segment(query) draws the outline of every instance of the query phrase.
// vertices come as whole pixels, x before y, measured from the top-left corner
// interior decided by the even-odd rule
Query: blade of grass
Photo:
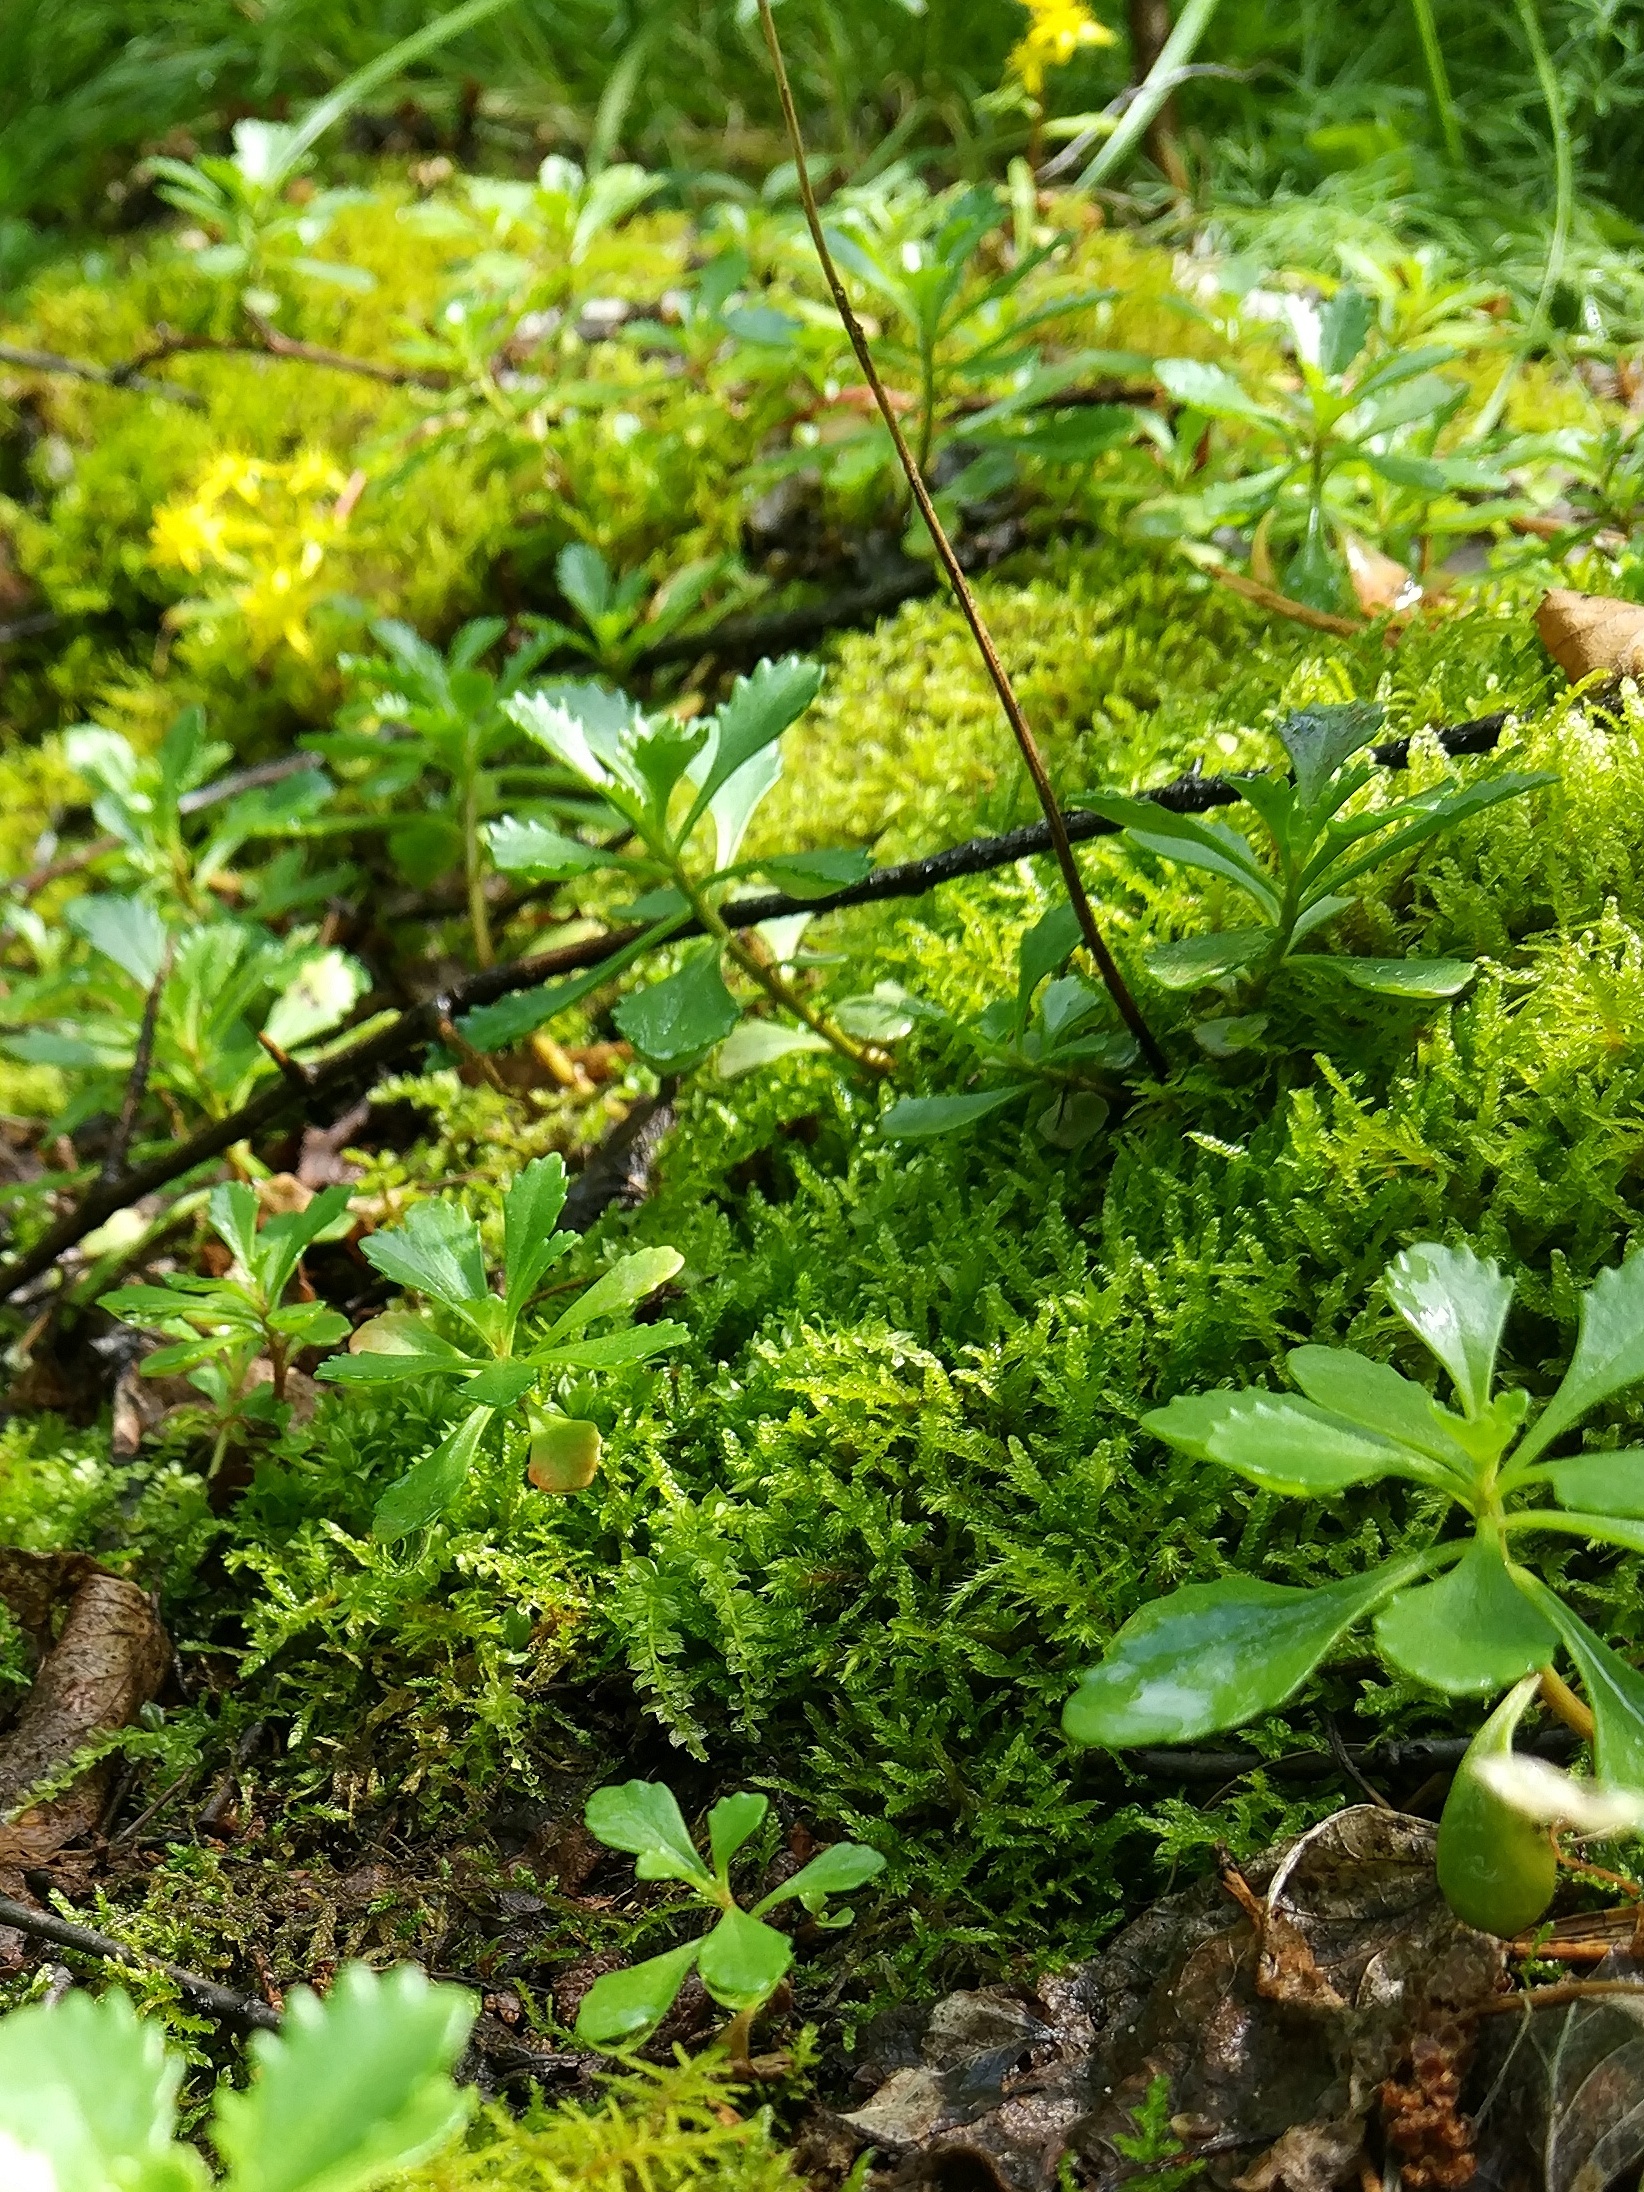
[[[811,180],[796,107],[769,0],[758,0],[759,18],[775,76],[807,224],[836,307],[890,437],[908,486],[996,691],[1043,810],[1057,861],[1089,953],[1121,1016],[1156,1076],[1164,1078],[1167,1063],[1096,923],[1045,763],[978,603],[949,540],[882,381],[866,337],[842,283],[826,239]]]
[[[1220,0],[1188,0],[1171,33],[1115,129],[1079,177],[1079,188],[1094,189],[1114,173],[1144,138],[1178,82],[1181,69],[1189,63],[1216,12]]]
[[[1445,58],[1431,0],[1410,0],[1428,76],[1431,101],[1442,134],[1447,156],[1453,165],[1460,167],[1464,157],[1464,149]]]

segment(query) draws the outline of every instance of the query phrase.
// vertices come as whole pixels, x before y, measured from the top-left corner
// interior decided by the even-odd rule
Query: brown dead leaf
[[[1609,597],[1588,594],[1569,589],[1549,589],[1536,611],[1536,627],[1549,653],[1574,683],[1598,670],[1631,677],[1644,675],[1644,606]]]
[[[1424,590],[1405,565],[1350,532],[1343,532],[1341,538],[1355,599],[1362,613],[1373,617],[1387,612],[1410,613],[1421,603]]]
[[[128,1725],[158,1693],[170,1664],[171,1646],[146,1594],[133,1582],[107,1573],[84,1556],[32,1556],[8,1549],[0,1554],[0,1588],[26,1628],[48,1619],[52,1596],[70,1593],[60,1632],[41,1658],[30,1694],[0,1749],[0,1818],[56,1773],[92,1738]],[[0,1880],[11,1874],[10,1893],[20,1884],[15,1877],[96,1826],[107,1798],[115,1762],[106,1759],[84,1774],[64,1793],[0,1825]]]

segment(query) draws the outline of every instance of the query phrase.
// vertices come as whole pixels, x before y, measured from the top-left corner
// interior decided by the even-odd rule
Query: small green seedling
[[[224,2170],[216,2179],[195,2147],[177,2140],[176,2096],[185,2065],[118,1990],[96,1997],[73,1990],[59,2004],[29,2006],[0,2019],[0,2184],[15,2192],[225,2192],[361,2192],[424,2161],[456,2136],[472,2111],[472,2092],[459,2090],[450,2076],[476,2014],[474,1997],[458,1987],[431,1983],[411,1964],[379,1974],[358,1963],[343,1966],[323,2000],[304,1986],[290,1991],[279,2033],[257,2032],[248,2043],[257,2074],[244,2091],[219,2083],[208,2136]]]
[[[242,1182],[216,1186],[208,1205],[211,1225],[235,1258],[230,1272],[221,1279],[175,1271],[157,1285],[129,1284],[100,1297],[100,1306],[128,1323],[165,1334],[171,1343],[147,1355],[142,1366],[144,1376],[183,1375],[211,1402],[218,1426],[210,1470],[214,1474],[234,1436],[251,1428],[278,1430],[287,1420],[286,1386],[291,1360],[306,1348],[330,1347],[349,1333],[348,1318],[316,1301],[284,1300],[305,1250],[328,1231],[347,1223],[348,1189],[339,1185],[315,1196],[303,1211],[272,1217],[259,1231],[257,1190]],[[252,1382],[258,1363],[267,1361],[267,1382]]]
[[[734,2054],[745,2052],[750,2019],[777,1989],[794,1960],[790,1936],[763,1922],[765,1913],[797,1899],[818,1925],[840,1929],[855,1916],[849,1908],[825,1915],[827,1898],[855,1890],[883,1870],[884,1856],[864,1845],[833,1843],[750,1908],[743,1908],[730,1884],[730,1863],[765,1821],[769,1801],[762,1795],[744,1792],[718,1801],[707,1816],[711,1866],[699,1856],[672,1792],[660,1784],[636,1780],[594,1792],[584,1811],[588,1830],[605,1845],[634,1855],[639,1879],[682,1881],[717,1918],[712,1928],[692,1942],[596,1980],[579,2009],[574,2035],[587,2046],[611,2051],[641,2044],[664,2018],[693,1968],[712,1998],[734,2015],[725,2037]]]
[[[358,196],[344,191],[318,192],[300,206],[285,194],[294,171],[291,155],[297,133],[290,125],[245,118],[233,126],[233,153],[226,157],[201,154],[192,163],[156,155],[148,163],[158,194],[214,239],[192,257],[195,270],[208,277],[237,283],[241,303],[253,317],[266,318],[280,310],[282,281],[290,275],[363,294],[375,286],[369,270],[313,255],[335,213]]]
[[[1316,609],[1335,610],[1349,598],[1343,536],[1362,532],[1404,551],[1433,527],[1433,504],[1448,496],[1459,513],[1480,492],[1499,496],[1509,485],[1501,470],[1473,456],[1436,454],[1439,430],[1466,400],[1465,384],[1438,371],[1461,354],[1449,343],[1374,344],[1376,308],[1364,293],[1345,286],[1321,306],[1299,296],[1285,299],[1292,353],[1255,391],[1225,366],[1198,358],[1160,358],[1152,370],[1182,411],[1174,424],[1138,415],[1186,491],[1144,501],[1133,514],[1134,529],[1145,536],[1169,537],[1253,524],[1252,560],[1259,577],[1278,553],[1286,594]],[[1190,484],[1204,463],[1203,438],[1211,421],[1268,442],[1274,461],[1207,487]]]
[[[625,997],[612,1015],[619,1029],[656,1068],[679,1072],[717,1050],[722,1072],[736,1072],[794,1052],[831,1050],[853,1066],[879,1070],[887,1062],[879,1046],[910,1024],[897,1001],[877,995],[846,999],[825,1013],[789,975],[797,945],[784,924],[733,932],[720,909],[739,882],[757,872],[795,897],[822,897],[868,872],[871,856],[843,848],[738,860],[751,817],[781,775],[780,739],[814,698],[822,678],[816,665],[788,656],[739,679],[717,715],[688,722],[644,715],[626,696],[592,684],[552,687],[514,700],[509,710],[522,729],[611,809],[633,849],[585,843],[536,820],[509,818],[492,827],[488,837],[498,868],[529,881],[562,880],[612,869],[644,887],[631,911],[646,924],[631,943],[581,976],[477,1010],[460,1023],[463,1036],[482,1051],[519,1040],[695,920],[705,937],[688,948],[676,972]],[[746,1008],[724,979],[728,964],[798,1026],[760,1021],[757,1035],[738,1029]]]
[[[436,1520],[457,1496],[498,1412],[531,1403],[531,1461],[542,1489],[575,1489],[575,1482],[542,1482],[550,1468],[573,1479],[588,1464],[587,1439],[546,1406],[553,1386],[567,1371],[598,1372],[641,1362],[681,1341],[685,1328],[668,1320],[586,1336],[591,1324],[621,1320],[679,1271],[683,1260],[674,1248],[641,1249],[621,1258],[570,1301],[538,1336],[524,1329],[548,1272],[579,1239],[575,1233],[554,1230],[568,1190],[564,1162],[557,1154],[525,1165],[504,1196],[504,1266],[502,1291],[490,1287],[478,1225],[453,1201],[431,1198],[415,1205],[403,1227],[378,1230],[361,1243],[363,1253],[386,1277],[427,1297],[437,1314],[395,1309],[358,1328],[348,1354],[331,1357],[316,1374],[337,1384],[380,1385],[428,1380],[455,1384],[455,1398],[470,1405],[460,1423],[386,1491],[374,1509],[373,1535],[395,1541]],[[440,1325],[453,1324],[460,1339],[448,1338]]]
[[[641,569],[618,580],[596,547],[573,542],[560,551],[555,566],[559,588],[583,627],[580,631],[559,621],[534,615],[524,620],[547,648],[581,654],[612,675],[623,676],[646,650],[680,630],[696,611],[723,567],[723,559],[707,559],[683,566],[660,587]]]
[[[1100,791],[1077,802],[1120,825],[1132,846],[1219,879],[1252,903],[1254,922],[1165,945],[1148,956],[1149,971],[1165,987],[1186,992],[1217,988],[1237,1009],[1205,1019],[1195,1031],[1203,1047],[1219,1055],[1259,1042],[1267,1016],[1253,1010],[1280,971],[1384,996],[1424,1002],[1454,997],[1474,979],[1474,964],[1460,959],[1379,959],[1301,949],[1353,903],[1352,884],[1468,817],[1555,780],[1549,772],[1507,772],[1462,786],[1447,778],[1386,806],[1346,809],[1377,772],[1369,761],[1354,761],[1381,728],[1382,710],[1372,703],[1352,702],[1293,710],[1277,732],[1293,766],[1291,776],[1249,775],[1233,778],[1266,838],[1265,859],[1243,834],[1223,823],[1177,813],[1149,801]]]
[[[344,729],[308,739],[310,748],[344,764],[368,764],[350,788],[368,811],[413,793],[420,811],[396,818],[388,842],[390,852],[408,879],[424,883],[461,864],[475,954],[481,966],[494,958],[485,888],[486,863],[482,824],[501,802],[503,755],[519,738],[506,706],[549,649],[542,637],[517,648],[494,675],[480,664],[506,630],[505,619],[475,619],[461,627],[443,655],[404,623],[386,619],[372,627],[378,655],[346,658],[343,664],[358,697]],[[563,785],[562,776],[531,767],[506,772],[516,791],[550,791]]]
[[[1563,1381],[1526,1431],[1532,1397],[1521,1388],[1493,1391],[1496,1356],[1514,1287],[1494,1263],[1463,1250],[1422,1243],[1398,1256],[1383,1277],[1388,1302],[1450,1375],[1458,1406],[1450,1409],[1390,1365],[1316,1344],[1293,1349],[1287,1360],[1301,1397],[1253,1389],[1180,1398],[1143,1419],[1146,1429],[1185,1455],[1231,1470],[1273,1494],[1323,1499],[1385,1478],[1412,1481],[1436,1504],[1432,1543],[1359,1575],[1309,1590],[1238,1576],[1156,1598],[1133,1615],[1066,1705],[1063,1724],[1073,1741],[1110,1748],[1185,1742],[1280,1709],[1352,1627],[1372,1616],[1378,1653],[1397,1673],[1451,1696],[1491,1695],[1548,1665],[1562,1646],[1580,1673],[1595,1722],[1594,1759],[1603,1782],[1644,1792],[1644,1677],[1590,1629],[1558,1593],[1524,1564],[1525,1540],[1541,1535],[1644,1551],[1644,1450],[1554,1454],[1583,1416],[1644,1376],[1644,1253],[1603,1274],[1582,1299],[1578,1344]],[[1471,1898],[1467,1916],[1505,1934],[1521,1930],[1524,1895]],[[1461,1875],[1467,1822],[1451,1819],[1451,1880]],[[1442,1538],[1456,1510],[1471,1528]],[[1455,1803],[1465,1803],[1471,1777],[1461,1776]]]
[[[1136,1061],[1134,1038],[1114,1024],[1108,993],[1066,967],[1084,939],[1072,906],[1062,900],[1027,931],[1019,948],[1016,996],[994,1002],[971,1025],[947,1024],[969,1045],[996,1084],[957,1095],[900,1099],[887,1109],[881,1131],[897,1140],[927,1139],[953,1133],[997,1111],[1034,1098],[1045,1107],[1034,1115],[1038,1130],[1053,1146],[1076,1149],[1104,1126],[1120,1074]],[[945,1021],[947,1017],[922,1006],[912,1008],[922,1017]]]

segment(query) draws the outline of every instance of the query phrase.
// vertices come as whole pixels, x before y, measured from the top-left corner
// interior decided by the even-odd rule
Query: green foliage
[[[184,1374],[212,1403],[218,1428],[211,1468],[214,1474],[232,1436],[253,1426],[283,1430],[289,1414],[284,1392],[289,1364],[303,1349],[330,1347],[349,1333],[348,1319],[318,1301],[284,1301],[305,1249],[329,1232],[348,1229],[348,1189],[339,1186],[315,1195],[304,1210],[272,1218],[258,1231],[258,1193],[248,1184],[233,1183],[213,1189],[209,1207],[212,1226],[234,1259],[229,1274],[219,1279],[172,1271],[160,1285],[127,1285],[101,1297],[100,1306],[131,1323],[162,1333],[171,1342],[144,1357],[144,1375]],[[250,1383],[259,1358],[269,1365],[267,1385]]]
[[[304,1987],[291,1995],[280,2034],[255,2034],[250,2046],[260,2075],[245,2093],[220,2087],[210,2131],[231,2192],[360,2192],[423,2160],[453,2138],[470,2112],[449,2076],[474,2015],[472,1998],[456,1987],[430,1984],[413,1965],[380,1975],[354,1963],[343,1968],[323,2001]],[[135,2192],[194,2192],[214,2181],[196,2150],[176,2141],[176,2093],[182,2065],[165,2050],[157,2026],[139,2020],[125,1996],[113,1991],[98,1999],[76,1992],[58,2006],[23,2009],[0,2021],[0,2150],[10,2182],[68,2192],[103,2192],[112,2183]]]
[[[670,1248],[637,1251],[613,1264],[533,1338],[521,1330],[552,1268],[575,1243],[576,1235],[553,1230],[568,1191],[564,1163],[557,1155],[534,1161],[517,1174],[504,1199],[503,1289],[499,1295],[489,1285],[479,1227],[457,1204],[432,1199],[416,1203],[404,1228],[384,1228],[367,1237],[363,1252],[388,1279],[423,1295],[461,1329],[460,1343],[445,1336],[434,1314],[391,1310],[356,1329],[348,1353],[320,1365],[320,1378],[357,1387],[458,1379],[454,1398],[471,1404],[464,1418],[432,1451],[424,1455],[376,1502],[374,1535],[390,1542],[425,1527],[451,1506],[494,1420],[571,1371],[600,1372],[643,1361],[677,1343],[683,1328],[667,1321],[588,1336],[588,1326],[623,1319],[681,1269],[682,1258]],[[533,1431],[538,1442],[553,1436],[539,1425]]]
[[[1255,906],[1257,922],[1166,945],[1149,955],[1149,972],[1166,988],[1192,991],[1218,986],[1235,1009],[1200,1022],[1196,1036],[1212,1054],[1225,1054],[1261,1040],[1268,1016],[1252,1011],[1279,970],[1336,981],[1375,995],[1434,1002],[1460,994],[1476,972],[1465,960],[1406,957],[1393,960],[1299,951],[1297,947],[1354,905],[1348,886],[1474,813],[1553,781],[1551,774],[1508,771],[1461,787],[1444,779],[1387,806],[1368,805],[1343,813],[1378,772],[1366,761],[1349,766],[1382,726],[1382,709],[1350,702],[1294,711],[1277,728],[1293,767],[1290,779],[1248,776],[1233,779],[1268,838],[1268,865],[1259,861],[1247,840],[1226,825],[1113,794],[1089,794],[1085,803],[1122,827],[1130,845],[1228,883]]]
[[[718,1801],[707,1818],[712,1868],[699,1856],[672,1792],[660,1784],[634,1781],[597,1791],[588,1800],[585,1825],[605,1845],[634,1854],[639,1879],[681,1881],[703,1905],[719,1914],[710,1930],[697,1940],[596,1980],[579,2009],[575,2034],[587,2045],[606,2049],[630,2047],[644,2040],[666,2016],[685,1980],[695,1968],[712,1998],[740,2018],[748,2017],[770,1998],[789,1970],[794,1948],[788,1935],[763,1922],[763,1913],[797,1900],[816,1924],[840,1928],[854,1917],[849,1907],[825,1916],[828,1897],[858,1889],[884,1869],[883,1855],[862,1845],[835,1842],[748,1909],[738,1901],[730,1884],[730,1864],[766,1819],[768,1798],[745,1793]]]
[[[1470,1537],[1438,1539],[1345,1582],[1308,1592],[1240,1577],[1161,1598],[1134,1616],[1069,1702],[1063,1723],[1075,1741],[1111,1747],[1188,1740],[1279,1708],[1350,1628],[1373,1612],[1379,1654],[1410,1680],[1462,1697],[1497,1690],[1547,1663],[1562,1642],[1592,1698],[1598,1772],[1625,1788],[1644,1786],[1644,1683],[1518,1555],[1522,1536],[1553,1533],[1644,1551],[1633,1457],[1624,1452],[1565,1462],[1541,1459],[1581,1418],[1644,1375],[1644,1256],[1605,1272],[1581,1299],[1577,1347],[1563,1380],[1526,1432],[1531,1395],[1521,1387],[1492,1392],[1494,1365],[1513,1290],[1496,1265],[1465,1250],[1420,1244],[1396,1259],[1383,1278],[1389,1304],[1450,1373],[1462,1412],[1444,1408],[1421,1384],[1352,1352],[1309,1345],[1291,1351],[1287,1364],[1303,1398],[1252,1391],[1182,1397],[1145,1418],[1145,1427],[1180,1453],[1230,1470],[1279,1495],[1322,1498],[1394,1476],[1410,1479],[1432,1495],[1435,1531],[1453,1504],[1472,1519]],[[1487,1821],[1451,1826],[1451,1844],[1490,1842]],[[1509,1892],[1501,1932],[1532,1922]],[[1516,1710],[1494,1730],[1508,1749]],[[1462,1781],[1457,1803],[1477,1808],[1470,1781]],[[1525,1503],[1550,1492],[1553,1508]]]

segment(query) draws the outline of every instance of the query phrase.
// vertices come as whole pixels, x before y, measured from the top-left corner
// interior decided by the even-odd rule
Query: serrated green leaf
[[[773,856],[760,862],[760,872],[776,887],[794,898],[809,899],[826,896],[862,879],[873,870],[873,855],[864,849],[824,848],[812,851]]]
[[[145,991],[152,989],[164,957],[167,934],[165,923],[149,904],[135,897],[95,894],[72,900],[61,915],[66,925],[130,976]]]
[[[223,2192],[357,2192],[425,2159],[455,2135],[471,2112],[472,2094],[458,2091],[449,2074],[467,2039],[478,2004],[464,1989],[431,1982],[412,1964],[379,1974],[357,1963],[344,1965],[323,2000],[304,1986],[289,1993],[280,2034],[256,2033],[249,2042],[258,2073],[245,2091],[220,2090],[211,2137],[229,2169]]]
[[[1374,308],[1371,301],[1363,292],[1345,285],[1331,297],[1318,313],[1318,367],[1323,374],[1336,379],[1345,373],[1362,351],[1374,321]]]
[[[1480,1259],[1472,1250],[1422,1242],[1401,1253],[1384,1273],[1383,1286],[1390,1304],[1449,1372],[1466,1416],[1477,1417],[1488,1403],[1501,1335],[1514,1287],[1493,1260]]]
[[[621,1032],[649,1061],[660,1068],[682,1067],[698,1058],[731,1033],[742,1012],[720,974],[720,945],[711,941],[692,951],[675,975],[627,997],[614,1009],[613,1018]]]
[[[1211,417],[1239,420],[1277,430],[1281,423],[1225,369],[1211,362],[1190,358],[1155,360],[1153,370],[1166,391],[1178,402]]]
[[[221,1183],[212,1190],[208,1205],[210,1222],[241,1268],[248,1273],[255,1269],[259,1205],[255,1188],[244,1182]]]
[[[434,1332],[424,1319],[411,1312],[386,1312],[355,1330],[349,1355],[329,1359],[317,1368],[316,1378],[343,1384],[389,1383],[430,1375],[469,1374],[480,1367],[477,1361]]]
[[[1292,711],[1279,726],[1278,735],[1294,767],[1298,799],[1305,806],[1313,806],[1329,781],[1348,759],[1368,745],[1383,725],[1385,711],[1376,703],[1354,701],[1340,704],[1319,704]]]
[[[1475,1537],[1455,1567],[1438,1580],[1396,1593],[1376,1616],[1375,1636],[1383,1655],[1415,1679],[1452,1696],[1493,1694],[1551,1659],[1559,1639],[1543,1615],[1517,1585],[1496,1544]]]
[[[1251,964],[1273,945],[1275,932],[1272,928],[1247,928],[1198,936],[1160,946],[1147,954],[1146,963],[1149,973],[1163,987],[1173,990],[1195,990]]]
[[[1329,1497],[1354,1485],[1397,1474],[1430,1483],[1443,1480],[1443,1470],[1426,1456],[1294,1396],[1250,1390],[1182,1396],[1143,1417],[1143,1427],[1181,1451],[1228,1468],[1271,1491],[1292,1496]]]
[[[1101,1664],[1087,1673],[1063,1710],[1063,1728],[1073,1742],[1109,1748],[1185,1742],[1247,1721],[1284,1705],[1346,1631],[1422,1569],[1420,1556],[1388,1562],[1363,1576],[1313,1590],[1274,1585],[1244,1576],[1186,1588],[1143,1606],[1121,1629]]]
[[[777,661],[763,660],[749,677],[736,679],[730,696],[715,716],[715,739],[687,828],[705,812],[719,790],[757,755],[779,738],[810,704],[821,687],[823,674],[819,664],[791,654]]]
[[[381,1229],[365,1237],[360,1246],[367,1260],[392,1281],[459,1309],[488,1297],[485,1265],[479,1230],[473,1220],[453,1202],[431,1198],[414,1205],[403,1227]]]
[[[566,1309],[546,1333],[544,1345],[555,1347],[582,1331],[586,1325],[602,1317],[619,1314],[637,1305],[674,1277],[683,1266],[683,1257],[670,1246],[631,1252],[602,1274]]]
[[[175,2143],[175,2099],[184,2064],[166,2050],[160,2025],[139,2019],[125,1995],[115,1990],[96,1998],[76,1989],[57,2004],[28,2006],[0,2020],[0,2177],[21,2192],[174,2192],[202,2192],[209,2175],[195,2150]]]
[[[537,1290],[546,1272],[573,1245],[575,1234],[555,1231],[569,1187],[563,1159],[557,1152],[527,1164],[517,1173],[504,1198],[504,1254],[507,1316],[512,1323]]]
[[[650,1861],[652,1867],[643,1877],[677,1879],[697,1887],[711,1887],[713,1877],[695,1847],[673,1792],[663,1784],[636,1779],[594,1791],[587,1800],[584,1817],[588,1831],[607,1846]]]
[[[475,1408],[462,1424],[408,1470],[379,1499],[373,1512],[372,1535],[380,1542],[394,1542],[435,1521],[460,1493],[492,1417],[492,1408],[483,1405]]]
[[[1644,1677],[1592,1632],[1563,1600],[1536,1577],[1525,1576],[1522,1587],[1560,1636],[1581,1677],[1595,1722],[1594,1763],[1599,1778],[1635,1790],[1644,1789]]]
[[[697,1951],[697,1971],[713,2000],[734,2012],[752,2010],[768,1999],[785,1976],[793,1961],[793,1945],[788,1936],[740,1909],[732,1907],[703,1939]]]
[[[579,2007],[573,2035],[581,2045],[602,2050],[617,2049],[641,2043],[667,2014],[697,1959],[699,1945],[693,1942],[621,1971],[606,1973],[596,1980]]]
[[[613,865],[612,857],[596,847],[587,845],[542,822],[509,817],[488,826],[485,835],[494,865],[502,872],[536,881],[563,881]]]

